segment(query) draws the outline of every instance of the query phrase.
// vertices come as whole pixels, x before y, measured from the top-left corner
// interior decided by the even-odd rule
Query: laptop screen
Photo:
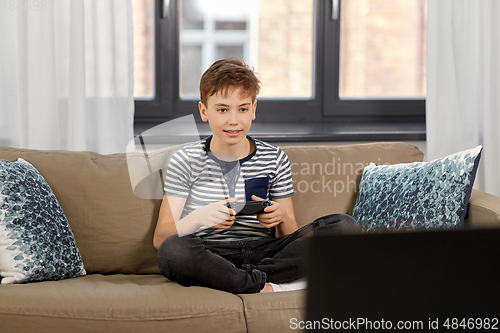
[[[331,329],[381,330],[386,329],[414,330],[455,329],[500,328],[500,233],[500,229],[487,229],[461,230],[326,236],[316,236],[308,238],[307,266],[308,278],[306,320],[297,325],[309,331]]]

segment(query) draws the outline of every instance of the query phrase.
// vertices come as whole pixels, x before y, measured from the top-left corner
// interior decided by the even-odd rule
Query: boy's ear
[[[253,104],[253,108],[252,106],[253,110],[252,110],[253,112],[253,116],[252,120],[255,120],[256,118],[256,112],[257,100],[255,100]]]
[[[208,120],[207,114],[207,110],[204,104],[200,101],[198,107],[199,107],[200,115],[202,119],[203,122],[207,122]]]

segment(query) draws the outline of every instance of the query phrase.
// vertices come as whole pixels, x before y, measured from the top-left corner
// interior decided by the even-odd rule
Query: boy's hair
[[[219,92],[224,96],[234,89],[241,88],[241,93],[242,97],[251,97],[253,103],[260,91],[260,85],[261,83],[256,76],[252,68],[245,64],[244,61],[237,57],[229,57],[218,60],[211,65],[203,74],[200,81],[200,98],[202,103],[206,106],[206,103],[209,97]]]

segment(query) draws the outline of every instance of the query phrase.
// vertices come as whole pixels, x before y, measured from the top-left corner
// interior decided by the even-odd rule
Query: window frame
[[[313,98],[257,98],[257,116],[254,124],[273,122],[279,122],[283,124],[321,124],[363,124],[374,123],[381,125],[415,124],[421,130],[425,125],[425,99],[367,99],[339,98],[340,13],[337,20],[333,20],[331,14],[335,0],[314,0],[313,67]],[[137,133],[137,128],[149,128],[167,121],[193,113],[196,121],[201,122],[198,110],[198,99],[181,99],[179,85],[179,38],[179,15],[171,13],[178,13],[180,0],[155,0],[155,98],[151,100],[136,99],[134,121]],[[161,18],[160,14],[164,1],[168,4],[168,18]],[[418,135],[418,139],[425,139],[425,129],[422,134]],[[340,7],[343,0],[338,0]]]

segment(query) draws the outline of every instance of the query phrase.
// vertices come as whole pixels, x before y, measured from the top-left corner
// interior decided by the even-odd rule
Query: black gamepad
[[[250,201],[243,203],[237,203],[230,202],[232,203],[226,203],[226,206],[236,211],[236,216],[245,215],[253,215],[265,213],[264,208],[272,205],[270,201],[268,200],[263,200],[261,201]]]

